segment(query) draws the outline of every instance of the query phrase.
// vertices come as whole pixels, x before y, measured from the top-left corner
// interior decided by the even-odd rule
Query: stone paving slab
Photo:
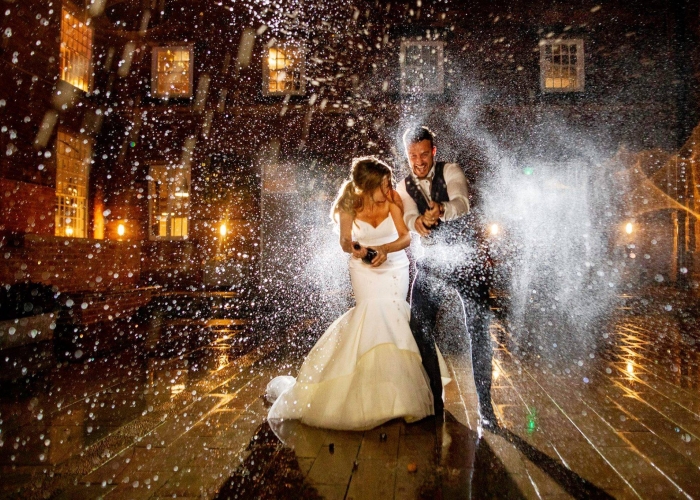
[[[266,383],[281,370],[294,373],[302,357],[264,350],[242,357],[221,357],[221,347],[189,354],[193,361],[149,359],[137,368],[135,359],[119,354],[117,366],[100,360],[102,372],[91,367],[68,366],[55,380],[81,376],[74,386],[61,384],[63,399],[53,394],[37,401],[23,400],[19,393],[0,401],[3,423],[0,475],[0,498],[235,498],[527,498],[700,498],[700,369],[700,355],[658,317],[622,317],[610,327],[610,342],[593,356],[556,364],[538,354],[516,350],[517,335],[494,323],[492,336],[501,340],[494,352],[493,400],[501,425],[496,431],[479,429],[476,398],[469,352],[445,353],[453,381],[445,390],[445,421],[431,418],[410,425],[398,420],[365,432],[342,432],[311,428],[290,421],[280,439],[265,421],[269,406],[263,398]],[[92,385],[83,381],[94,374]],[[67,434],[55,429],[75,429]],[[41,406],[44,418],[36,419]]]

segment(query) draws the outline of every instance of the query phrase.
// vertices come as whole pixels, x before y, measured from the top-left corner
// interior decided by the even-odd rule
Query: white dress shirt
[[[458,164],[454,163],[446,163],[443,170],[443,174],[446,185],[449,201],[443,203],[445,210],[444,215],[441,220],[448,221],[469,213],[470,208],[468,198],[468,182],[462,170]],[[406,183],[405,180],[399,183],[397,190],[402,200],[404,207],[404,219],[407,226],[410,230],[415,232],[415,222],[420,214],[417,204],[409,194],[406,189]],[[413,179],[421,190],[430,198],[432,182],[435,172],[434,164],[430,171],[426,177],[422,179],[417,179],[413,173],[409,174]]]

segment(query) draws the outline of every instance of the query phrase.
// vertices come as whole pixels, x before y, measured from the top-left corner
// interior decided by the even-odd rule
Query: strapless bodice
[[[376,227],[367,222],[357,219],[353,223],[353,239],[357,241],[364,246],[382,245],[398,239],[398,232],[390,214]]]
[[[353,239],[362,245],[368,247],[378,246],[395,241],[398,237],[398,232],[394,223],[393,218],[389,215],[375,227],[367,222],[356,219],[353,223]],[[371,269],[380,270],[406,266],[410,265],[405,250],[401,250],[387,254],[387,261],[377,268]],[[364,266],[369,267],[367,264],[363,264],[359,259],[351,259],[351,271],[355,266],[360,267]]]

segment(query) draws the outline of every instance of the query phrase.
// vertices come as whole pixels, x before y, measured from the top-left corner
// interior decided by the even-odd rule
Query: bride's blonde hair
[[[332,206],[331,213],[331,217],[334,222],[338,222],[338,215],[341,211],[350,214],[354,217],[363,207],[363,202],[362,193],[372,193],[376,188],[381,187],[384,179],[388,178],[391,184],[392,180],[392,169],[384,162],[372,156],[368,156],[354,159],[352,165],[350,178],[343,183]]]

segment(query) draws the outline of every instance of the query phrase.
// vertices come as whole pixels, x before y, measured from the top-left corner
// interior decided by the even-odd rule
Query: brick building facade
[[[684,144],[697,120],[697,7],[687,2],[553,2],[549,4],[421,1],[416,3],[336,2],[313,4],[300,11],[285,3],[264,9],[252,3],[212,4],[179,0],[94,2],[87,5],[31,1],[6,4],[2,25],[0,88],[0,227],[4,257],[0,271],[3,284],[29,279],[71,291],[95,282],[84,255],[102,250],[92,267],[109,270],[103,286],[163,285],[176,288],[229,286],[255,274],[266,248],[276,252],[285,245],[273,233],[279,208],[309,200],[324,208],[354,155],[375,154],[401,166],[400,130],[408,123],[419,119],[438,131],[443,156],[463,162],[472,180],[478,180],[481,170],[479,138],[469,133],[477,127],[514,153],[537,144],[543,156],[557,160],[563,153],[547,147],[553,125],[560,123],[585,133],[603,150],[612,154],[623,145],[631,151],[659,148],[672,151]]]

